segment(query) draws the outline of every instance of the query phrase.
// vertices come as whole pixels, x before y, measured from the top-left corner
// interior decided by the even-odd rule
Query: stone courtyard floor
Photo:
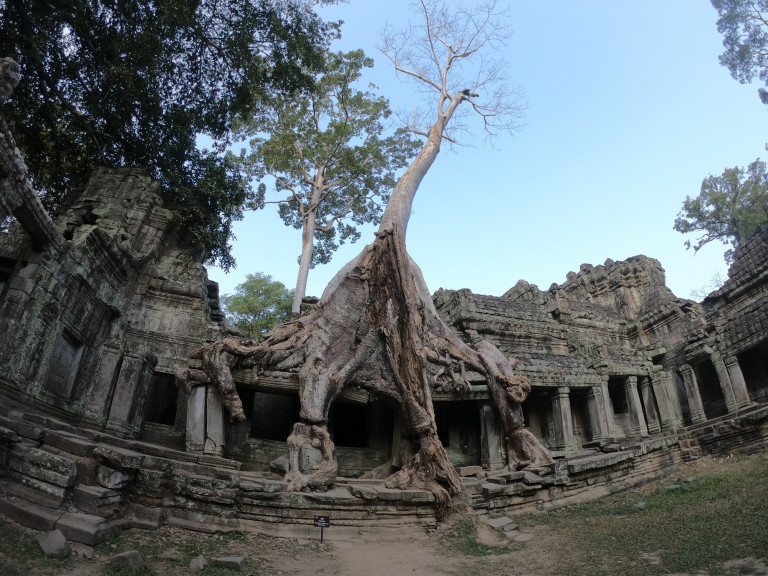
[[[251,533],[201,534],[167,526],[155,531],[132,530],[93,548],[75,543],[73,556],[65,561],[46,560],[40,553],[34,537],[36,533],[3,518],[0,527],[0,573],[4,576],[111,576],[121,573],[108,565],[111,557],[120,552],[138,549],[148,566],[137,574],[163,576],[189,575],[218,576],[236,573],[211,563],[215,557],[240,556],[245,559],[243,574],[263,576],[282,575],[307,576],[321,574],[345,576],[432,575],[556,576],[571,575],[768,575],[768,453],[742,458],[704,459],[691,464],[667,480],[589,504],[561,511],[513,518],[520,531],[534,537],[521,543],[481,522],[478,530],[461,515],[431,531],[416,529],[348,529],[333,527],[324,530],[324,544],[319,543],[319,529],[308,527],[305,538],[284,539]],[[202,554],[209,562],[201,572],[192,571],[190,561]]]

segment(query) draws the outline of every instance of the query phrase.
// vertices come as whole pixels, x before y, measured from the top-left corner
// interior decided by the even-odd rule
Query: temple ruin
[[[381,477],[401,465],[401,418],[387,399],[361,388],[346,388],[331,406],[328,427],[338,462],[338,476],[330,489],[288,492],[284,478],[288,468],[286,440],[301,411],[296,371],[259,372],[248,361],[231,366],[244,418],[231,422],[218,390],[203,379],[180,391],[175,382],[176,373],[200,369],[200,359],[189,359],[195,351],[228,335],[216,284],[208,280],[201,252],[183,239],[158,194],[158,184],[139,169],[101,169],[55,219],[46,212],[27,178],[23,161],[0,115],[0,220],[8,223],[0,233],[0,512],[38,530],[60,528],[67,538],[93,544],[124,528],[169,524],[205,531],[252,529],[287,535],[317,514],[330,514],[337,525],[429,524],[435,521],[435,495],[428,490],[387,488]],[[468,290],[437,291],[432,302],[443,320],[468,346],[485,340],[516,361],[516,372],[531,382],[531,394],[522,406],[526,427],[554,456],[553,464],[508,466],[503,427],[484,376],[468,371],[468,390],[434,390],[431,396],[439,438],[464,487],[463,499],[477,511],[528,512],[583,501],[669,475],[682,462],[707,453],[761,450],[768,437],[768,226],[763,226],[737,253],[726,283],[699,303],[676,297],[666,286],[662,264],[643,255],[595,266],[584,264],[564,282],[543,290],[522,280],[502,296],[477,295]],[[299,465],[303,472],[319,465],[319,450],[301,451]]]

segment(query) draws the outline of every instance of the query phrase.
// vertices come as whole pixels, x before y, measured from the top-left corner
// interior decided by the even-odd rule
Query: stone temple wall
[[[174,229],[171,212],[162,205],[157,184],[141,169],[100,169],[93,175],[85,189],[54,219],[45,212],[26,177],[26,168],[0,116],[0,184],[2,217],[12,220],[0,237],[0,390],[5,408],[31,404],[44,412],[75,422],[130,436],[143,435],[183,445],[186,399],[177,397],[173,374],[186,364],[191,351],[216,338],[223,325],[223,315],[218,307],[218,287],[207,279],[202,252],[185,244]]]

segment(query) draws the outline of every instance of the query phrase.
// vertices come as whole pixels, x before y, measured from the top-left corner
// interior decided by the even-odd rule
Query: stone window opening
[[[292,430],[294,423],[299,421],[300,403],[298,394],[283,394],[260,392],[253,389],[252,393],[241,395],[246,418],[250,420],[250,429],[249,434],[250,438],[265,440],[286,441]]]
[[[174,375],[160,372],[153,371],[146,399],[144,411],[144,417],[145,421],[153,423],[171,426],[175,426],[178,409],[178,395]]]

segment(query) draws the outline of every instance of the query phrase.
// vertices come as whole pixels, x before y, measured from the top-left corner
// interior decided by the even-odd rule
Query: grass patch
[[[463,519],[458,522],[446,530],[439,538],[439,542],[442,548],[449,552],[467,556],[481,557],[486,556],[504,554],[509,551],[505,548],[487,545],[478,542],[477,526],[470,519]]]
[[[34,536],[35,533],[3,518],[0,522],[0,572],[5,576],[22,576],[56,574],[60,574],[67,565],[67,561],[49,559],[44,557]]]
[[[690,572],[704,569],[715,575],[724,561],[748,557],[765,558],[768,551],[768,455],[761,455],[723,462],[709,473],[689,481],[673,480],[660,485],[650,492],[637,491],[614,496],[546,516],[544,521],[550,529],[569,533],[570,549],[557,551],[565,566],[571,566],[571,574],[583,574],[588,566],[590,574],[618,574],[652,576],[677,572]]]

